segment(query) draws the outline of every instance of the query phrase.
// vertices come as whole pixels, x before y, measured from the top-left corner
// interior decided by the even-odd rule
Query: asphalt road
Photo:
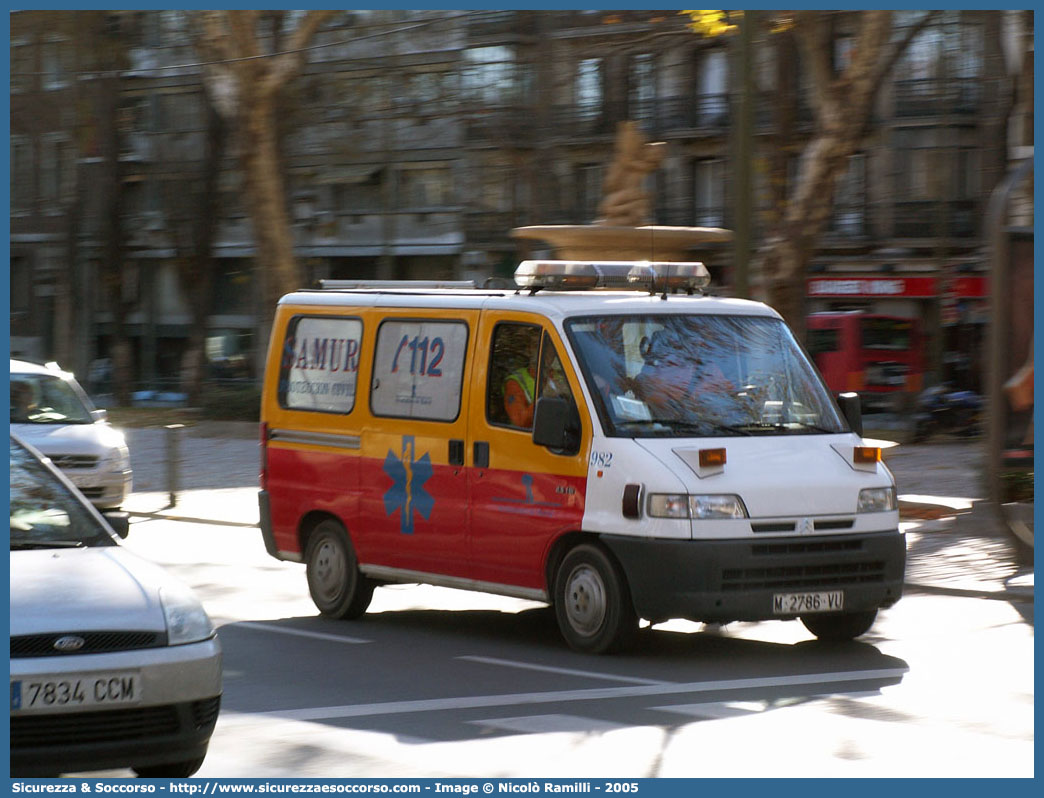
[[[636,650],[615,657],[584,657],[567,649],[548,610],[531,602],[431,587],[397,586],[377,589],[370,612],[359,621],[339,622],[319,618],[307,594],[302,566],[269,559],[255,527],[231,521],[219,525],[136,517],[126,545],[165,565],[195,587],[218,624],[226,658],[223,712],[201,777],[457,777],[1030,776],[1033,772],[1033,630],[1031,605],[994,600],[913,594],[885,613],[862,641],[840,646],[821,645],[798,623],[733,624],[717,631],[677,621],[646,630]]]
[[[200,777],[606,777],[868,776],[993,777],[1033,775],[1033,615],[1029,603],[913,593],[885,613],[862,641],[840,646],[821,645],[798,623],[733,624],[716,630],[677,621],[646,630],[636,650],[613,657],[584,657],[566,648],[546,607],[525,601],[422,586],[380,587],[367,616],[356,622],[336,622],[319,618],[307,594],[302,566],[274,561],[265,552],[248,506],[256,476],[257,445],[253,440],[187,436],[182,442],[189,478],[209,490],[201,494],[216,510],[196,512],[218,524],[136,515],[126,545],[165,565],[195,587],[218,624],[225,653],[225,693],[221,718]],[[137,488],[163,491],[162,431],[130,433]],[[948,494],[927,476],[945,474],[954,493],[969,491],[958,452],[914,454],[909,467],[930,492]]]

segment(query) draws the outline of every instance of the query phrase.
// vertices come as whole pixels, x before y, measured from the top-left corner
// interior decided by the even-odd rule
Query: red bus
[[[835,392],[855,391],[862,394],[865,401],[871,404],[900,391],[917,393],[921,390],[924,371],[920,325],[916,319],[853,311],[813,313],[808,316],[807,323],[808,349],[830,389]]]

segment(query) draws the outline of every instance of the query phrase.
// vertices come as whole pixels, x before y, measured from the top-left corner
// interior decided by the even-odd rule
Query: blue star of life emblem
[[[425,452],[419,459],[415,459],[415,444],[413,436],[403,436],[401,456],[389,450],[384,463],[383,470],[392,480],[392,485],[384,495],[385,510],[389,516],[400,510],[400,531],[404,534],[412,534],[414,530],[414,513],[419,514],[423,519],[429,520],[435,499],[424,488],[425,483],[431,478],[433,471],[429,454]]]

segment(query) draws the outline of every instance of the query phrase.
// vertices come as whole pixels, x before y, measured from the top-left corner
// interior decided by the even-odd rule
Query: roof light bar
[[[520,288],[558,290],[642,290],[652,292],[680,290],[690,292],[702,289],[710,283],[710,275],[705,266],[697,262],[526,260],[519,265],[515,273],[515,282]]]

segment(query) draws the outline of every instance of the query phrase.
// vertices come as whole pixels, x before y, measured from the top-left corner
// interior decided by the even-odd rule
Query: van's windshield
[[[847,431],[847,425],[787,326],[777,318],[676,313],[572,318],[566,322],[566,329],[607,434],[618,437],[700,437],[838,433]]]

